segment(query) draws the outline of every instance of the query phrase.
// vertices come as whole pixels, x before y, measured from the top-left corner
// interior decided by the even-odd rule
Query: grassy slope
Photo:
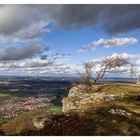
[[[43,116],[46,117],[51,114],[61,112],[61,108],[56,106],[52,104],[49,104],[51,105],[47,108],[41,108],[35,111],[31,111],[23,112],[23,111],[20,113],[22,114],[17,117],[9,120],[4,123],[1,124],[1,128],[7,136],[8,135],[16,135],[26,130],[26,131],[35,130],[35,128],[33,124],[32,119],[35,117]]]
[[[113,94],[117,95],[117,93],[120,97],[120,98],[119,98],[114,102],[113,102],[114,104],[122,106],[129,110],[139,114],[140,116],[140,85],[132,84],[115,84],[111,85],[105,85],[99,86],[98,90],[99,90],[106,93],[107,94]],[[125,96],[123,97],[120,96]]]
[[[44,129],[36,131],[26,131],[26,133],[21,133],[24,135],[103,135],[101,136],[108,135],[140,135],[140,112],[139,108],[140,104],[140,85],[130,84],[111,84],[107,85],[99,85],[94,88],[93,89],[97,91],[104,92],[107,94],[114,94],[119,96],[116,100],[109,103],[105,103],[101,106],[95,108],[91,108],[80,113],[76,114],[72,114],[66,115],[67,114],[62,114],[55,116],[51,124],[46,125]],[[125,116],[113,115],[109,113],[109,110],[113,108],[114,109],[120,109],[125,110],[132,114],[129,116]]]

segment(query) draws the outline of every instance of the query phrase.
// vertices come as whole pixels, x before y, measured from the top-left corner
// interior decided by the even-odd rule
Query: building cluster
[[[27,98],[21,101],[15,100],[7,102],[7,103],[0,106],[0,114],[1,118],[5,118],[5,119],[14,117],[18,116],[19,111],[23,110],[24,111],[34,111],[38,109],[39,108],[45,107],[49,104],[47,103],[50,103],[52,99],[51,97],[25,97]]]

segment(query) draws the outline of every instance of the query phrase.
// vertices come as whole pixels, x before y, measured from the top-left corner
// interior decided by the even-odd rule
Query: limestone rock
[[[108,111],[110,112],[109,113],[113,114],[114,115],[126,116],[130,116],[132,114],[126,111],[127,110],[117,109],[112,109]]]
[[[38,129],[43,129],[45,125],[51,123],[52,121],[52,116],[49,116],[45,117],[33,118],[33,122],[34,126]]]
[[[86,87],[85,85],[81,85],[81,84],[77,86],[70,89],[69,92],[68,97],[73,97],[78,96],[85,93],[83,93],[83,92]]]
[[[138,79],[136,84],[140,84],[140,81]]]
[[[84,86],[80,85],[78,87],[74,87],[70,89],[68,96],[69,97],[65,97],[62,101],[63,105],[62,111],[65,112],[80,111],[84,110],[84,109],[92,106],[93,107],[103,103],[103,102],[108,101],[115,100],[115,96],[112,95],[111,97],[109,94],[109,96],[102,92],[85,93],[83,92],[82,88],[86,88]]]

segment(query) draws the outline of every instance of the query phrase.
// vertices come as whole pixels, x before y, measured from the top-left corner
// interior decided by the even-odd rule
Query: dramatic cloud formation
[[[33,42],[35,41],[27,43],[27,46],[21,47],[9,47],[1,49],[0,50],[0,69],[1,73],[2,71],[13,74],[21,74],[25,75],[39,74],[37,75],[44,74],[62,74],[70,72],[70,67],[66,62],[70,60],[67,58],[67,54],[63,54],[57,53],[59,52],[54,53],[50,51],[48,46],[45,46],[45,45],[38,42]]]
[[[25,42],[30,41],[34,39],[35,40],[39,40],[41,37],[42,36],[47,33],[51,31],[50,30],[48,27],[49,25],[50,24],[42,21],[41,21],[37,23],[33,23],[29,26],[16,32],[11,35],[12,34],[8,35],[2,34],[0,36],[0,43],[3,44],[8,44],[12,43]]]
[[[31,25],[33,23],[37,23],[37,22],[42,20],[43,21],[53,20],[55,25],[58,27],[65,29],[74,29],[83,27],[87,26],[95,28],[98,23],[101,23],[102,28],[108,33],[114,34],[115,33],[125,32],[133,30],[138,29],[140,28],[140,23],[138,19],[140,12],[140,5],[1,5],[0,8],[0,33],[7,35],[8,34],[9,35],[14,33],[26,27]]]
[[[0,70],[2,70],[14,72],[16,71],[17,72],[24,73],[24,74],[28,73],[32,74],[32,73],[36,74],[41,73],[47,74],[52,73],[57,73],[61,72],[62,73],[66,73],[68,71],[69,73],[70,68],[67,64],[63,62],[64,63],[60,63],[59,61],[50,60],[46,59],[47,60],[42,60],[41,58],[37,57],[35,58],[29,59],[17,61],[13,61],[11,63],[10,61],[6,62],[1,62],[0,65]]]
[[[44,6],[38,5],[0,5],[0,44],[4,45],[7,44],[31,41],[32,40],[40,40],[41,36],[42,36],[47,33],[50,32],[49,25],[50,27],[50,20],[49,15],[50,17],[53,13],[51,9],[51,6],[45,5]]]
[[[72,29],[79,28],[87,26],[95,28],[98,23],[100,23],[105,31],[110,34],[114,34],[122,32],[126,32],[140,28],[140,22],[138,21],[138,17],[140,13],[140,5],[62,5],[61,9],[60,9],[58,14],[56,24],[60,27],[64,28],[65,29]]]
[[[0,33],[2,34],[9,35],[14,33],[29,26],[34,23],[38,23],[40,21],[45,21],[49,20],[49,16],[52,16],[54,10],[53,8],[52,10],[52,6],[46,5],[43,6],[39,5],[1,5],[0,8]],[[54,9],[56,7],[54,6],[53,6]]]
[[[50,32],[49,27],[48,29],[49,24],[50,23],[48,23],[41,21],[40,22],[31,24],[31,25],[24,29],[20,30],[19,31],[15,33],[13,37],[19,39],[25,40],[28,39],[32,39],[37,38],[41,36],[46,33]]]
[[[29,58],[23,59],[16,61],[17,60],[9,61],[0,61],[0,71],[9,72],[13,74],[15,73],[20,74],[25,74],[23,75],[30,74],[38,74],[36,75],[45,74],[58,74],[62,73],[62,74],[66,73],[70,73],[70,66],[66,63],[67,61],[68,60],[64,58],[59,56],[60,57],[56,59],[56,55],[50,56],[47,57],[49,58],[43,59],[39,56],[41,55],[38,56]]]
[[[60,55],[56,52],[57,53],[50,53],[48,47],[44,44],[40,44],[44,42],[42,42],[42,36],[50,32],[51,20],[52,18],[53,20],[53,15],[58,8],[60,6],[52,5],[0,5],[0,44],[2,47],[0,50],[0,71],[2,71],[20,74],[22,73],[25,74],[35,74],[58,73],[66,73],[70,69],[68,65],[66,64],[65,59],[66,55]]]
[[[82,29],[80,28],[90,27],[94,34],[94,29],[98,28],[108,34],[112,34],[114,35],[118,33],[124,33],[135,30],[140,28],[140,22],[138,18],[140,14],[140,5],[78,5],[0,5],[0,47],[1,45],[0,54],[0,70],[12,72],[35,73],[66,73],[72,71],[67,63],[65,58],[56,54],[48,54],[48,48],[45,50],[44,46],[39,43],[42,42],[47,45],[47,40],[45,35],[51,31],[51,29],[59,29],[67,31],[71,30]],[[86,45],[82,46],[80,50],[81,52],[86,51],[90,49],[95,49],[100,46],[107,48],[114,47],[120,47],[135,44],[138,39],[131,37],[128,38],[121,38],[101,39],[92,42]],[[135,61],[138,65],[139,60],[138,56],[130,56],[135,57],[136,61]]]
[[[79,52],[85,52],[90,49],[95,50],[97,47],[102,46],[106,48],[115,47],[121,47],[134,44],[138,42],[139,41],[135,38],[130,37],[128,38],[124,37],[126,38],[118,38],[104,39],[102,38],[96,41],[94,41],[86,45],[84,45],[80,48]]]
[[[41,46],[39,44],[33,43],[29,43],[28,46],[21,48],[13,47],[9,47],[4,49],[0,49],[0,61],[20,60],[22,59],[29,58],[35,55],[36,54],[41,52]]]

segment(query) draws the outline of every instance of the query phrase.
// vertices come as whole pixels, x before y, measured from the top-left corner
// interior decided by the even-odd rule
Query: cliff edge
[[[81,112],[85,110],[86,109],[94,108],[98,106],[98,107],[105,103],[106,102],[114,100],[116,96],[114,95],[108,95],[103,92],[88,92],[84,89],[87,88],[83,85],[79,85],[75,87],[72,87],[69,91],[68,97],[65,97],[62,101],[63,104],[62,111],[66,113],[67,112],[79,112],[79,111]]]

